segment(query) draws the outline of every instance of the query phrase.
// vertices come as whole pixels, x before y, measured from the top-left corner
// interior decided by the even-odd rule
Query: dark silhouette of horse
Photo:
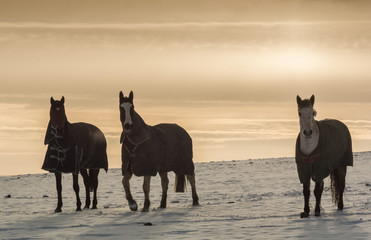
[[[120,94],[119,107],[120,111],[120,118],[123,130],[120,141],[122,144],[122,171],[123,179],[122,181],[129,207],[132,211],[136,211],[138,207],[136,202],[131,195],[129,181],[134,173],[137,176],[144,176],[143,190],[145,197],[144,207],[141,211],[148,211],[150,204],[149,196],[151,176],[156,176],[158,171],[161,178],[162,192],[162,196],[160,208],[166,208],[167,193],[169,181],[167,174],[170,170],[176,173],[175,192],[184,192],[186,182],[184,177],[186,176],[191,185],[192,191],[193,205],[199,205],[198,198],[196,191],[195,180],[192,145],[192,139],[184,129],[175,124],[161,124],[153,126],[147,125],[134,109],[133,98],[133,92],[130,92],[129,97],[125,97],[121,91]]]
[[[44,144],[48,146],[42,169],[49,171],[54,173],[56,178],[56,185],[58,196],[58,203],[55,212],[61,212],[62,204],[62,185],[61,181],[62,173],[72,173],[73,177],[73,188],[76,194],[77,206],[76,211],[81,211],[81,203],[79,195],[78,175],[80,171],[83,178],[86,191],[86,203],[84,208],[89,208],[91,203],[90,196],[90,191],[94,192],[92,205],[92,209],[97,209],[97,198],[98,176],[100,168],[108,170],[108,164],[106,150],[106,140],[103,133],[96,127],[90,124],[84,123],[70,123],[67,119],[64,106],[64,96],[60,101],[56,101],[51,97],[50,119],[46,133]]]
[[[323,179],[330,175],[331,183],[332,196],[334,203],[338,205],[338,210],[343,210],[343,194],[345,187],[345,181],[347,166],[353,166],[353,160],[351,136],[348,129],[345,124],[337,120],[328,119],[319,121],[315,121],[316,112],[313,108],[315,98],[313,94],[310,99],[303,100],[297,95],[298,112],[300,120],[300,132],[296,144],[296,161],[298,173],[300,181],[303,185],[304,202],[304,212],[301,213],[301,217],[308,217],[310,212],[309,204],[310,190],[310,178],[315,182],[314,194],[316,199],[315,216],[320,216],[320,208],[321,200],[324,184]]]

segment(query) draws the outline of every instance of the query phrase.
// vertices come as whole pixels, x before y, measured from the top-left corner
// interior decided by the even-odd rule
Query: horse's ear
[[[119,96],[120,105],[123,101],[124,97],[124,96],[122,92],[123,91],[120,91]]]
[[[310,98],[311,105],[314,106],[315,98],[313,94]]]
[[[54,104],[55,101],[53,97],[51,97],[50,100],[50,104]]]
[[[131,103],[133,103],[133,99],[134,95],[133,97],[133,91],[131,91],[129,95],[129,99]]]
[[[62,96],[61,100],[60,100],[63,105],[65,102],[64,96]]]
[[[297,104],[300,105],[300,104],[302,101],[302,100],[298,94],[296,100],[297,98]]]

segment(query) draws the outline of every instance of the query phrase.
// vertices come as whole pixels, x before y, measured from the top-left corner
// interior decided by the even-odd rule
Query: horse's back
[[[79,154],[81,154],[81,168],[90,169],[97,169],[102,168],[108,171],[108,162],[107,158],[106,149],[107,145],[105,137],[102,131],[97,127],[91,124],[87,123],[80,122],[78,123],[72,123],[70,128],[70,134],[72,134],[79,151]]]
[[[173,171],[178,174],[193,174],[194,172],[193,153],[192,140],[190,136],[185,129],[176,124],[160,124],[153,126],[154,134],[159,142],[161,142],[161,148],[163,152],[161,159],[159,159],[160,163],[159,171]]]
[[[318,123],[320,134],[320,143],[326,146],[328,150],[329,154],[333,155],[333,162],[329,163],[331,169],[333,169],[340,165],[347,166],[353,166],[353,161],[352,142],[350,133],[348,127],[342,122],[337,120],[331,119],[324,119],[326,120],[318,121]]]

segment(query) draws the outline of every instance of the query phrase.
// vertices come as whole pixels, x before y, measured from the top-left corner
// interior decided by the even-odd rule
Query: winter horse
[[[97,209],[97,198],[98,176],[100,168],[108,170],[108,164],[106,150],[106,140],[103,133],[96,127],[87,123],[70,123],[67,119],[64,106],[64,96],[60,101],[56,101],[51,97],[50,119],[46,133],[44,144],[48,146],[42,169],[49,171],[54,173],[56,178],[56,185],[58,196],[58,203],[55,212],[61,212],[62,204],[62,173],[72,173],[73,177],[73,188],[76,194],[77,206],[76,211],[81,211],[81,203],[79,195],[78,175],[80,171],[83,178],[86,191],[86,203],[84,208],[88,209],[91,203],[90,196],[90,191],[94,192],[92,205],[92,209]]]
[[[125,97],[121,91],[120,93],[119,107],[120,111],[120,118],[123,130],[121,136],[120,141],[122,145],[122,165],[123,185],[130,210],[135,211],[139,208],[131,194],[129,181],[134,173],[137,176],[144,176],[143,189],[145,197],[144,207],[142,211],[148,211],[150,204],[149,196],[151,176],[156,176],[158,171],[161,179],[162,193],[160,208],[166,208],[167,192],[169,182],[167,172],[172,171],[176,173],[175,188],[175,192],[184,192],[186,182],[185,177],[186,176],[191,185],[192,191],[193,205],[198,205],[198,197],[196,192],[195,179],[192,145],[192,140],[186,131],[176,124],[160,124],[153,126],[148,126],[134,109],[133,98],[133,92],[130,92],[129,97]]]
[[[310,99],[303,100],[297,95],[298,112],[300,121],[300,132],[297,138],[296,145],[296,161],[298,173],[300,181],[303,185],[304,203],[304,212],[300,213],[302,218],[309,216],[310,178],[315,182],[314,194],[316,199],[315,212],[315,216],[320,216],[321,197],[323,191],[324,183],[323,179],[330,175],[332,198],[334,202],[338,206],[338,210],[343,210],[343,194],[345,186],[345,181],[347,166],[353,166],[352,143],[349,131],[346,125],[337,120],[327,119],[319,121],[315,121],[316,111],[313,109],[315,98],[313,94]]]

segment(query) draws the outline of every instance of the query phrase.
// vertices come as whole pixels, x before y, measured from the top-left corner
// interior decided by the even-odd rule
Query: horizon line
[[[215,21],[197,22],[148,22],[126,23],[103,23],[71,22],[39,22],[35,21],[27,22],[10,22],[0,21],[0,28],[32,28],[55,29],[123,29],[121,30],[130,29],[140,29],[163,28],[190,27],[229,27],[234,26],[238,27],[249,26],[283,26],[287,25],[296,26],[321,25],[356,24],[360,24],[371,23],[371,20],[342,20],[338,21],[330,20],[289,20],[285,21],[243,21],[239,22],[231,21],[219,22]]]

